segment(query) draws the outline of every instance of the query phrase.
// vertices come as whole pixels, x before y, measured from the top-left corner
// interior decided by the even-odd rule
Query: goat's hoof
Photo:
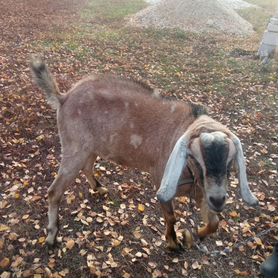
[[[48,229],[48,234],[46,239],[45,242],[48,247],[48,248],[52,249],[51,248],[55,247],[56,241],[56,237],[58,232],[58,228],[54,228],[56,229]]]
[[[182,234],[183,236],[183,245],[187,247],[189,249],[191,249],[194,243],[193,235],[192,234],[189,230],[185,229],[185,232],[184,230]]]
[[[204,240],[207,235],[208,235],[208,231],[207,226],[202,226],[204,227],[199,228],[197,234],[198,232],[198,236],[200,240]]]
[[[171,251],[177,252],[185,250],[184,249],[184,247],[182,243],[178,240],[175,241],[173,240],[169,241],[167,243],[167,249]]]
[[[97,187],[97,191],[100,195],[104,195],[108,193],[109,192],[107,188],[102,186],[101,187]]]
[[[48,249],[53,249],[55,247],[56,243],[55,237],[54,239],[53,239],[48,236],[45,242]]]

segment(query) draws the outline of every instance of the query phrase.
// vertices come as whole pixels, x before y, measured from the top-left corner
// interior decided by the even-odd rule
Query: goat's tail
[[[33,77],[35,83],[42,89],[46,96],[48,102],[52,108],[57,109],[58,109],[63,102],[64,97],[63,96],[60,92],[56,82],[55,80],[49,71],[47,66],[43,60],[38,56],[32,56],[31,60],[31,64],[30,64]]]

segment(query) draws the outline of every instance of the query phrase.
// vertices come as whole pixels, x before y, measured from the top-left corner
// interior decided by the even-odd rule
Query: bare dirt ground
[[[0,20],[0,143],[0,277],[183,277],[259,277],[259,264],[271,252],[273,243],[277,240],[277,127],[276,92],[277,76],[277,63],[262,67],[256,57],[260,35],[255,35],[247,40],[226,36],[199,36],[176,30],[157,31],[125,28],[124,12],[143,6],[139,1],[120,0],[111,2],[93,0],[89,1],[66,0],[58,1],[22,1],[0,0],[1,7]],[[47,205],[46,192],[58,169],[60,147],[56,126],[55,114],[46,103],[42,94],[32,85],[28,64],[30,53],[43,53],[59,83],[60,88],[65,91],[82,76],[91,72],[111,72],[142,81],[161,89],[164,97],[197,101],[207,105],[212,116],[230,127],[242,140],[246,157],[250,186],[260,200],[260,209],[249,208],[242,203],[238,191],[238,184],[233,173],[229,190],[230,198],[225,210],[221,215],[221,224],[218,232],[204,241],[209,253],[201,252],[196,246],[179,254],[165,250],[164,224],[155,195],[155,190],[148,175],[137,170],[128,169],[100,159],[96,165],[98,178],[111,190],[108,196],[100,196],[91,191],[82,173],[66,193],[61,205],[59,243],[55,250],[48,250],[45,243],[47,216]],[[179,221],[176,226],[179,237],[185,227],[194,231],[200,222],[196,208],[186,198],[176,200],[176,211]]]

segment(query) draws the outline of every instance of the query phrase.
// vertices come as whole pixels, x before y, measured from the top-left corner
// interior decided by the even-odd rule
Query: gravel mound
[[[220,0],[232,8],[237,10],[238,9],[243,9],[252,7],[257,8],[258,6],[247,2],[242,0]],[[157,4],[159,1],[161,0],[157,0]]]
[[[200,33],[204,32],[225,33],[237,35],[249,35],[253,33],[252,25],[237,14],[235,10],[221,0],[162,0],[137,13],[129,20],[129,24],[133,26],[142,27],[167,28],[179,28],[183,30]]]

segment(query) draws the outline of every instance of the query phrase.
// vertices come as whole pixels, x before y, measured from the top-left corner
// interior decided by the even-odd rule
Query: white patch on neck
[[[134,134],[130,136],[130,144],[136,149],[142,144],[143,140],[143,138],[141,136]]]

